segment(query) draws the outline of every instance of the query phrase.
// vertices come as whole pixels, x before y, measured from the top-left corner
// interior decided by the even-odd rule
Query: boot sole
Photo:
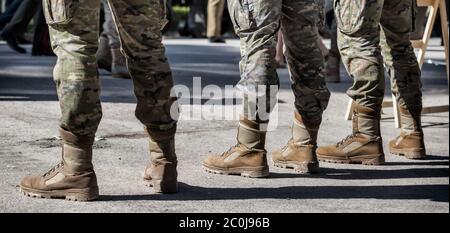
[[[277,167],[287,169],[293,169],[294,171],[295,172],[301,174],[315,174],[319,173],[319,163],[317,162],[305,162],[301,163],[289,162],[278,162],[272,161],[274,166]]]
[[[380,154],[364,155],[356,156],[349,158],[338,158],[330,156],[326,156],[317,154],[318,158],[319,161],[324,162],[332,163],[347,164],[352,164],[373,165],[381,165],[385,163],[385,158],[384,154]]]
[[[426,156],[426,152],[424,148],[411,149],[407,150],[403,150],[393,149],[391,148],[390,150],[390,154],[398,156],[404,156],[405,158],[412,159],[424,159]]]
[[[63,199],[71,201],[78,201],[82,202],[96,200],[99,196],[99,191],[98,187],[94,188],[78,189],[71,189],[52,191],[45,191],[32,189],[24,187],[21,187],[21,192],[26,196],[35,198],[56,199]]]
[[[244,177],[253,178],[264,178],[269,176],[269,169],[264,167],[260,168],[236,168],[225,170],[218,168],[212,168],[205,165],[203,165],[203,168],[206,172],[215,174],[226,175],[239,175]]]
[[[150,187],[154,188],[153,189],[156,193],[169,194],[177,193],[178,191],[178,182],[176,182],[174,186],[174,184],[162,184],[162,182],[160,181],[150,180],[144,179],[144,182],[145,186]]]

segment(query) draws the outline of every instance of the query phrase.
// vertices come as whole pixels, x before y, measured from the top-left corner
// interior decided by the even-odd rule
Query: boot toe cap
[[[37,188],[39,183],[40,183],[40,177],[36,176],[26,176],[21,180],[20,185],[21,187],[30,188]]]
[[[215,155],[210,155],[203,161],[203,165],[209,167],[222,167],[224,166],[224,162],[221,156]]]
[[[388,145],[390,149],[398,147],[397,146],[397,139],[392,139],[394,140],[390,140],[388,143]]]
[[[272,160],[276,162],[277,161],[282,161],[284,160],[282,155],[282,151],[280,150],[274,150],[272,153],[271,158],[272,156]]]
[[[316,150],[316,154],[319,155],[328,155],[333,154],[334,148],[336,147],[332,146],[325,146],[321,147],[318,147]]]

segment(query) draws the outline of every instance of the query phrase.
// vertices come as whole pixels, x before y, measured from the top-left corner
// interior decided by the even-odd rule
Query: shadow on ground
[[[428,199],[437,202],[449,202],[449,185],[433,185],[429,184],[417,185],[401,185],[379,186],[372,185],[362,186],[297,186],[277,187],[269,188],[265,187],[257,188],[230,188],[208,187],[193,186],[185,183],[179,183],[180,192],[176,194],[166,195],[153,194],[145,195],[102,195],[99,201],[128,201],[151,200],[177,200],[181,201],[202,200],[228,200],[251,199],[352,199],[356,198],[413,200],[420,199]],[[321,173],[315,176],[287,173],[271,173],[270,179],[297,178],[306,177],[345,180],[360,180],[364,183],[369,185],[368,180],[375,179],[390,179],[415,178],[448,177],[449,171],[449,159],[446,157],[429,155],[427,160],[407,162],[390,162],[385,166],[418,165],[428,166],[421,168],[380,170],[352,169],[321,168]],[[429,166],[448,166],[445,168],[434,168]]]
[[[395,199],[406,200],[427,199],[438,202],[449,202],[449,185],[413,185],[391,186],[290,186],[286,187],[262,188],[214,188],[193,186],[183,183],[179,183],[179,193],[167,195],[154,194],[144,195],[102,195],[99,201],[129,201],[152,200],[158,200],[165,201],[169,200],[180,201],[205,200],[231,200],[254,199],[356,199]]]

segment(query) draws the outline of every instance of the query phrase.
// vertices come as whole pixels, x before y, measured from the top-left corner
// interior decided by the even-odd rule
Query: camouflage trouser
[[[46,19],[49,25],[53,49],[57,55],[57,63],[54,69],[54,77],[56,84],[62,112],[61,127],[79,135],[93,135],[96,131],[102,116],[102,112],[99,95],[100,91],[99,79],[95,54],[98,46],[100,0],[44,0],[44,8]],[[133,79],[135,94],[137,98],[136,116],[147,128],[157,130],[166,130],[175,128],[176,121],[170,117],[170,109],[175,100],[170,97],[170,93],[173,83],[170,67],[166,58],[160,30],[161,26],[162,7],[159,0],[109,0],[113,15],[119,34],[122,50],[126,57],[129,70]]]
[[[338,42],[343,61],[349,74],[354,80],[354,84],[348,91],[348,95],[359,104],[380,111],[385,89],[383,59],[391,79],[393,93],[396,97],[400,107],[408,108],[412,114],[420,114],[422,106],[422,98],[420,77],[421,73],[418,63],[409,39],[409,34],[413,29],[416,7],[416,0],[335,0],[335,11],[338,28]]]
[[[275,60],[277,33],[281,27],[286,48],[285,54],[290,72],[293,90],[296,98],[295,103],[296,108],[305,119],[312,122],[320,121],[324,110],[327,106],[330,94],[326,86],[324,76],[324,61],[318,45],[318,26],[322,23],[321,12],[322,6],[318,0],[228,0],[230,14],[236,32],[240,38],[241,44],[241,59],[240,64],[241,80],[238,84],[238,88],[246,90],[266,85],[279,85]],[[274,99],[275,95],[268,98]]]

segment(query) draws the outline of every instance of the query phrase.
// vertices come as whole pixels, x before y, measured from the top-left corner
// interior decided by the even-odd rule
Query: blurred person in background
[[[281,29],[278,33],[278,38],[276,50],[276,54],[275,61],[276,59],[277,68],[285,68],[286,66],[284,54],[284,46],[283,35],[281,31]]]
[[[44,8],[40,7],[35,18],[35,23],[33,40],[32,47],[31,55],[34,56],[55,56],[51,46],[48,26],[46,23],[44,14],[43,9]]]
[[[101,4],[104,14],[104,21],[102,25],[103,30],[99,38],[99,47],[97,53],[97,60],[99,68],[104,69],[111,72],[112,76],[113,77],[130,79],[131,77],[127,68],[125,56],[121,53],[120,48],[120,42],[118,33],[113,18],[111,10],[109,4],[107,0],[102,0]]]
[[[189,2],[188,0],[189,6],[189,11],[187,24],[187,28],[190,35],[194,38],[204,38],[205,36],[206,20],[206,12],[208,1],[204,0],[190,0]]]
[[[221,35],[222,31],[221,27],[222,25],[222,18],[224,11],[225,4],[226,0],[208,0],[207,25],[207,36],[209,40],[210,43],[225,43],[225,41],[222,37]]]
[[[131,78],[126,64],[126,60],[124,56],[120,50],[120,42],[118,33],[114,22],[109,4],[107,0],[101,0],[101,9],[103,12],[103,22],[101,26],[103,30],[100,35],[99,40],[99,47],[96,55],[99,68],[106,70],[112,73],[112,77],[129,79]],[[161,29],[163,33],[168,30],[172,16],[172,0],[160,0],[161,4],[166,3],[165,10],[164,14],[167,22]]]
[[[326,81],[333,83],[340,83],[340,68],[341,58],[338,47],[337,40],[337,27],[334,13],[333,4],[333,0],[325,0],[325,14],[326,16],[325,21],[329,31],[331,44],[328,52],[328,56],[326,56]]]
[[[5,11],[0,14],[0,30],[12,19],[15,13],[21,4],[23,0],[11,0],[5,2]]]
[[[23,0],[10,21],[4,26],[3,30],[0,35],[6,42],[9,47],[13,50],[19,53],[26,53],[26,50],[18,45],[18,39],[19,35],[23,35],[26,30],[28,25],[32,19],[39,11],[42,7],[41,4],[42,0]]]

